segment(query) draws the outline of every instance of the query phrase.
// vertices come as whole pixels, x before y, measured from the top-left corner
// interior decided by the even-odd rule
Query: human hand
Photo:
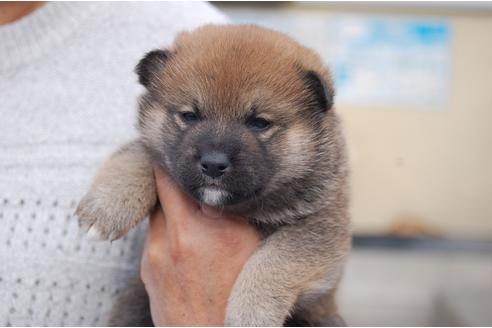
[[[179,189],[171,178],[156,169],[156,179],[161,208],[156,210],[151,219],[141,265],[141,276],[149,296],[153,323],[157,326],[223,326],[227,301],[233,286],[244,264],[256,249],[259,243],[258,233],[245,219],[220,212],[206,205],[202,207]]]

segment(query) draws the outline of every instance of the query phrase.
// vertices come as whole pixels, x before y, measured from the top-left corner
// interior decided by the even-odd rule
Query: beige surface
[[[490,253],[448,252],[427,250],[413,251],[373,249],[355,249],[351,254],[338,295],[339,310],[350,326],[490,326],[492,322],[492,280],[492,257]]]
[[[340,106],[340,112],[344,118],[351,149],[353,168],[353,215],[355,227],[358,231],[376,232],[387,227],[397,216],[408,214],[420,217],[441,231],[458,236],[471,236],[492,237],[492,36],[492,18],[454,17],[451,20],[453,29],[452,50],[453,63],[450,101],[448,105],[440,111],[403,110],[387,108],[352,108]]]
[[[448,14],[452,31],[452,57],[451,86],[449,102],[444,108],[371,108],[351,107],[345,104],[338,104],[338,109],[344,119],[348,136],[353,166],[353,199],[352,210],[355,233],[383,233],[402,216],[412,220],[418,219],[439,233],[458,238],[492,238],[492,17],[490,11],[464,12],[455,9],[441,11]],[[316,15],[323,11],[334,14],[355,8],[333,7],[295,5],[266,7],[247,5],[256,10],[277,10],[279,15],[288,12],[301,12]],[[241,6],[222,6],[232,19]],[[400,9],[392,7],[389,12],[411,14],[408,9]],[[432,8],[427,11],[438,17],[440,9]],[[427,10],[424,6],[412,13],[424,14]],[[357,8],[363,13],[365,9]]]

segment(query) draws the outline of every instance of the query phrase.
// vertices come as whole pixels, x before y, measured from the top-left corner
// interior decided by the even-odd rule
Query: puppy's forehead
[[[301,77],[293,61],[275,62],[275,56],[268,52],[251,54],[247,56],[238,56],[237,49],[231,46],[223,52],[221,56],[217,56],[206,61],[196,61],[189,71],[194,73],[189,82],[197,101],[204,111],[210,111],[211,115],[215,111],[220,111],[224,115],[241,116],[246,111],[250,111],[254,108],[265,111],[278,107],[283,104],[295,101],[303,91],[303,85]]]
[[[292,108],[306,89],[299,70],[312,70],[329,77],[317,55],[281,33],[253,26],[236,25],[220,26],[209,25],[180,35],[174,44],[172,60],[162,74],[162,82],[172,94],[180,95],[197,102],[203,112],[211,115],[218,114],[235,118],[243,116],[255,106],[263,110],[270,110],[276,108]]]
[[[204,91],[197,94],[198,109],[206,115],[213,116],[219,116],[226,119],[241,119],[254,114],[263,114],[274,111],[280,105],[277,99],[277,95],[271,87],[262,83],[256,83],[250,82],[243,85],[239,83],[208,83],[200,88]]]

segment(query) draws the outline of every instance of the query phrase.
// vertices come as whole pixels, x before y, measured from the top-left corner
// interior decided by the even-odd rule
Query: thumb
[[[159,168],[155,167],[154,171],[157,188],[157,192],[162,209],[166,215],[166,220],[172,225],[174,220],[188,220],[194,217],[222,218],[227,216],[222,210],[203,204],[199,204],[182,190],[170,176]]]
[[[186,195],[169,175],[158,168],[154,168],[155,179],[157,188],[158,197],[162,208],[166,216],[167,221],[172,224],[172,220],[180,219],[181,220],[191,216],[191,214],[199,210],[199,206],[190,196]]]

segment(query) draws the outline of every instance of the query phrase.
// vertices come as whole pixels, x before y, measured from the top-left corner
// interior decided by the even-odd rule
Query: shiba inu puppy
[[[162,168],[190,195],[198,201],[246,217],[257,227],[265,240],[245,265],[235,284],[228,302],[225,325],[249,326],[312,325],[343,325],[343,320],[338,316],[334,297],[351,244],[348,208],[348,166],[342,129],[333,105],[334,89],[329,72],[316,54],[281,33],[250,25],[207,26],[180,34],[170,49],[150,51],[135,68],[140,82],[146,89],[140,100],[138,116],[139,139],[121,148],[101,167],[88,194],[80,202],[77,212],[81,227],[91,235],[110,240],[119,238],[148,215],[156,205],[156,190],[153,172],[154,165]],[[149,322],[145,291],[132,293],[113,314],[113,323],[120,325],[143,324]],[[132,307],[121,311],[121,306],[134,302]],[[132,314],[132,309],[145,312]]]

